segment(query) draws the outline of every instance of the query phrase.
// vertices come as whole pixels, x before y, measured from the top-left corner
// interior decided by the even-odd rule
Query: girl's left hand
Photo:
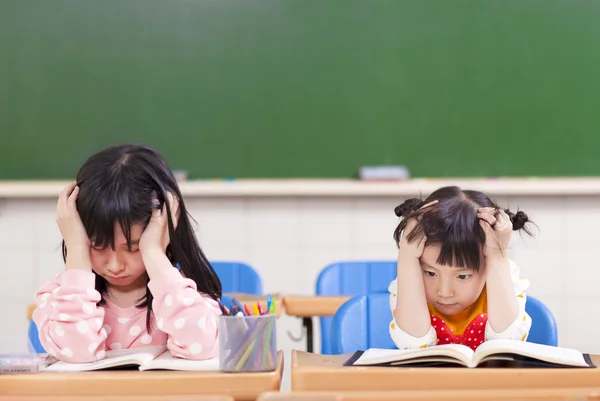
[[[155,193],[153,193],[152,204],[152,216],[140,239],[139,246],[140,252],[144,253],[149,251],[158,250],[164,253],[170,242],[167,211],[167,204],[170,204],[170,211],[173,221],[174,228],[177,227],[179,216],[179,202],[171,193],[167,193],[167,200],[163,205],[162,209]]]
[[[489,207],[484,208],[479,208],[477,216],[480,219],[479,222],[485,233],[486,237],[483,252],[486,257],[492,257],[496,256],[505,257],[505,252],[508,247],[513,227],[509,217],[502,209],[497,209]]]

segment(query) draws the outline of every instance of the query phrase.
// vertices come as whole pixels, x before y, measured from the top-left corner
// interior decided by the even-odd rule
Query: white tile
[[[35,215],[35,225],[38,242],[41,247],[55,248],[61,245],[62,238],[56,222],[56,200],[43,199],[38,201],[32,211]]]
[[[28,351],[28,337],[27,332],[28,328],[27,311],[27,306],[33,302],[33,294],[21,294],[17,296],[7,296],[4,292],[0,300],[0,316],[2,316],[3,324],[1,326],[2,334],[0,344],[0,353],[16,353]],[[10,324],[5,324],[4,322],[10,322]]]
[[[31,212],[35,207],[35,201],[20,199],[2,199],[0,202],[0,243],[3,248],[27,250],[32,251],[34,246],[36,237],[35,230],[35,216]]]
[[[34,273],[37,269],[37,262],[36,255],[32,252],[19,249],[8,249],[3,246],[0,250],[0,294],[7,297],[27,297],[32,298],[35,290],[34,285]]]
[[[565,211],[566,199],[563,197],[512,197],[508,199],[507,205],[514,214],[519,210],[525,212],[533,223],[528,225],[532,230],[534,235],[533,238],[536,243],[554,245],[564,245],[567,217]],[[523,231],[522,236],[525,241],[532,241]],[[512,237],[518,237],[516,234]],[[521,232],[514,232],[517,234]]]
[[[294,245],[298,243],[300,239],[299,216],[298,202],[296,198],[254,198],[247,201],[246,217],[247,233],[246,239],[251,246],[256,245],[260,246],[267,245]]]
[[[210,246],[202,246],[202,250],[209,261],[226,261],[230,262],[232,261],[247,262],[247,247],[242,245],[233,245],[229,246],[219,245],[212,245]]]
[[[575,297],[567,299],[565,304],[566,312],[566,330],[568,338],[568,346],[579,350],[583,352],[594,353],[600,353],[600,344],[597,339],[600,338],[600,322],[597,311],[600,310],[600,296],[593,297]]]
[[[340,261],[355,260],[354,253],[354,247],[350,245],[336,245],[319,248],[315,246],[302,249],[299,255],[300,266],[299,268],[301,272],[298,279],[298,286],[299,294],[311,295],[315,294],[316,284],[317,278],[320,272],[329,264]]]
[[[326,198],[322,199],[302,199],[299,201],[300,219],[300,239],[301,243],[309,245],[338,244],[347,244],[351,242],[352,238],[351,225],[352,201],[347,198]]]
[[[530,280],[530,288],[526,291],[530,294],[537,297],[556,297],[564,295],[565,276],[567,276],[565,266],[566,258],[565,253],[563,248],[554,246],[541,246],[538,244],[530,244],[530,246],[516,249],[509,253],[511,259],[517,263],[521,269],[521,276]]]
[[[65,264],[62,258],[62,253],[61,249],[55,249],[48,247],[43,247],[36,255],[38,262],[37,261],[38,268],[35,273],[34,280],[35,292],[43,284],[54,279],[56,275],[65,270]]]
[[[388,242],[394,244],[393,233],[400,220],[394,213],[394,208],[398,205],[398,201],[391,197],[375,198],[359,198],[354,201],[353,208],[351,215],[351,227],[352,239],[356,244],[383,243]]]
[[[243,244],[247,242],[247,236],[245,208],[245,203],[244,199],[215,198],[205,199],[192,199],[186,202],[186,204],[190,213],[196,222],[191,221],[202,247],[206,247],[216,245],[222,245]]]
[[[600,280],[600,270],[598,267],[597,252],[598,248],[587,245],[570,245],[565,248],[566,261],[564,267],[564,281],[565,293],[567,297],[578,297],[587,294],[595,294],[598,290],[597,284]]]
[[[266,293],[272,293],[279,292],[285,294],[295,294],[298,290],[299,277],[301,273],[298,248],[293,246],[282,247],[266,246],[254,246],[249,250],[247,260],[257,271],[261,277],[263,284],[263,291]]]
[[[371,261],[380,261],[397,260],[398,254],[398,249],[393,241],[386,243],[377,243],[369,244],[361,243],[353,247],[352,251],[350,254],[352,260]]]
[[[600,236],[597,229],[600,224],[600,197],[592,196],[588,197],[568,197],[566,203],[566,243],[562,245],[592,245],[596,247],[600,245]]]

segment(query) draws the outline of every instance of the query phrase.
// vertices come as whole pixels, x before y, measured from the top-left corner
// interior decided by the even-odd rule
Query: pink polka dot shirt
[[[118,350],[153,345],[165,345],[175,356],[198,360],[216,357],[218,352],[218,317],[221,313],[218,304],[207,295],[198,292],[194,281],[183,277],[175,267],[150,280],[148,287],[154,296],[150,333],[146,329],[146,318],[147,308],[121,308],[107,301],[101,306],[96,305],[100,300],[100,293],[95,290],[95,275],[91,272],[76,270],[67,270],[58,275],[55,280],[45,283],[35,295],[37,307],[33,313],[33,319],[37,326],[41,343],[48,353],[66,362],[83,363],[103,359],[107,350]]]

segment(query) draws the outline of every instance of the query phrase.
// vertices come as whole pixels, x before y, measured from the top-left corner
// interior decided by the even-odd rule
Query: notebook
[[[488,366],[501,367],[556,367],[563,368],[567,367],[596,368],[588,354],[583,354],[576,350],[513,340],[498,339],[486,341],[474,351],[467,346],[456,344],[448,344],[413,350],[383,349],[372,348],[365,351],[358,351],[343,365],[348,366],[398,366],[419,367],[454,366],[472,368]]]
[[[219,362],[218,358],[200,361],[183,359],[172,356],[165,346],[149,346],[123,350],[111,350],[106,352],[106,357],[98,361],[87,363],[69,363],[61,361],[57,361],[44,369],[45,372],[76,372],[91,371],[114,368],[137,367],[140,371],[151,370],[206,371],[215,371],[219,370]]]

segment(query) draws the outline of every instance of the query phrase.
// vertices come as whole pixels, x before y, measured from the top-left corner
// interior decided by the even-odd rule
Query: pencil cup
[[[220,370],[226,372],[255,372],[274,371],[276,367],[276,314],[255,316],[220,316],[219,327],[219,362]]]

